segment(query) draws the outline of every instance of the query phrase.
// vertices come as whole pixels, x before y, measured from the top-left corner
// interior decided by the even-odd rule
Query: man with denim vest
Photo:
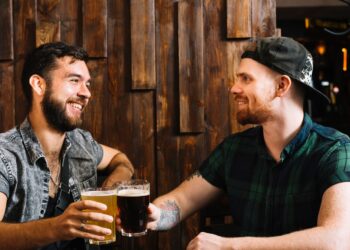
[[[313,61],[311,55],[301,44],[290,38],[283,37],[275,38],[259,38],[255,47],[249,48],[243,53],[238,69],[235,82],[230,91],[233,95],[236,105],[238,122],[242,124],[255,124],[259,125],[242,132],[228,136],[210,155],[193,175],[172,191],[156,199],[149,207],[150,211],[148,228],[155,230],[168,230],[224,192],[228,195],[233,219],[232,228],[225,237],[203,232],[196,236],[187,246],[187,250],[272,249],[350,249],[350,140],[348,136],[334,129],[322,126],[314,122],[303,110],[305,96],[313,96],[327,101],[327,97],[313,87],[312,82]]]
[[[7,132],[0,134],[0,249],[31,249],[35,248],[52,249],[82,249],[85,245],[79,238],[103,240],[104,236],[111,233],[109,229],[83,223],[87,220],[105,221],[110,222],[113,218],[102,213],[92,212],[83,212],[87,209],[106,210],[105,205],[94,201],[80,201],[80,188],[97,187],[97,170],[103,170],[110,174],[101,185],[110,186],[118,181],[130,179],[133,175],[134,169],[127,156],[118,150],[97,143],[88,132],[78,128],[82,122],[82,114],[91,96],[90,89],[91,79],[86,63],[89,55],[81,48],[67,45],[61,42],[45,44],[37,48],[27,56],[23,69],[22,82],[23,91],[30,105],[28,116],[23,123]]]

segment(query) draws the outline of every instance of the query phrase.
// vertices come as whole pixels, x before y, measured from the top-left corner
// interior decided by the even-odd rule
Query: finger
[[[83,211],[85,212],[80,213],[80,220],[86,221],[90,220],[91,221],[98,221],[112,223],[114,221],[113,216],[102,213],[90,211],[89,212]]]
[[[90,200],[82,200],[73,203],[75,208],[79,210],[89,209],[102,210],[106,210],[107,208],[107,206],[105,204],[98,202]]]
[[[117,231],[121,231],[121,222],[120,218],[116,218],[116,229]]]
[[[79,231],[86,233],[89,233],[101,236],[110,235],[112,232],[112,230],[108,228],[105,228],[100,226],[88,224],[84,224],[84,223],[79,227]]]

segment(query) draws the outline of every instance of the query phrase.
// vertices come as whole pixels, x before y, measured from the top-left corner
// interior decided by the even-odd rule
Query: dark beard
[[[61,132],[64,132],[73,130],[81,125],[82,121],[81,119],[74,121],[70,119],[69,118],[65,113],[65,107],[60,105],[60,103],[52,98],[51,90],[49,89],[48,89],[45,94],[42,103],[43,112],[48,123],[51,127]]]
[[[238,123],[242,124],[240,125],[255,124],[261,124],[267,121],[270,117],[270,113],[266,110],[257,110],[256,112],[252,113],[249,111],[242,111],[238,112],[236,116],[237,118]]]

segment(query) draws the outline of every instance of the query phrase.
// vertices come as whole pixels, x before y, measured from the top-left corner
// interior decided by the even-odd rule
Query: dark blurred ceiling
[[[293,20],[304,19],[305,17],[314,18],[321,18],[337,20],[350,20],[350,0],[276,0],[277,14],[277,20]]]

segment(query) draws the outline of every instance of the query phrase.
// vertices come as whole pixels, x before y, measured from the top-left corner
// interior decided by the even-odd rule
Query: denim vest
[[[49,190],[50,172],[39,142],[34,133],[28,120],[27,118],[23,123],[7,132],[0,134],[0,192],[4,193],[8,198],[5,212],[3,222],[24,222],[43,218],[49,201]],[[76,129],[66,133],[61,154],[62,156],[61,163],[66,157],[69,165],[69,188],[73,198],[75,201],[80,199],[80,187],[94,187],[97,183],[97,166],[101,160],[103,155],[102,147],[94,140],[89,132],[80,129]]]

